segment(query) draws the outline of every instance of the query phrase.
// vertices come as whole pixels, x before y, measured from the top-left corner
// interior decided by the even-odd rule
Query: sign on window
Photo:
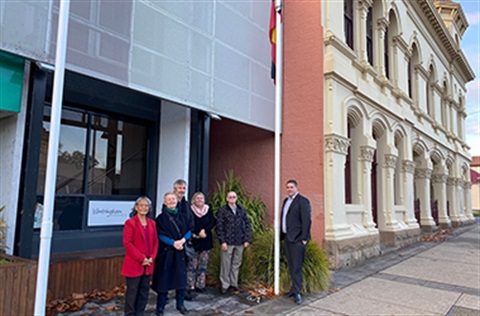
[[[123,225],[130,216],[135,202],[133,201],[89,201],[88,216],[88,226],[112,226]]]

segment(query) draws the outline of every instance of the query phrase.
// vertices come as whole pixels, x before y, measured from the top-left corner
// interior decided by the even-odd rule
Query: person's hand
[[[306,245],[307,244],[307,240],[302,240],[303,245]]]
[[[222,243],[221,246],[221,250],[223,251],[227,251],[228,247],[227,248],[227,243]]]
[[[174,242],[173,247],[178,250],[183,250],[183,246],[184,242],[185,242],[183,238],[180,240],[178,240]]]
[[[149,266],[151,263],[149,259],[147,258],[145,258],[142,263],[142,266]]]
[[[199,233],[198,237],[199,236],[201,238],[206,238],[206,234],[204,229],[202,229]]]
[[[246,248],[249,246],[249,242],[245,242],[244,245],[245,249]]]

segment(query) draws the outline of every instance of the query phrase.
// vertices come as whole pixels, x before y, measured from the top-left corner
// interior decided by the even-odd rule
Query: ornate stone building
[[[334,269],[347,266],[379,254],[382,246],[400,246],[416,241],[421,231],[430,231],[438,227],[459,226],[473,221],[471,209],[471,187],[469,169],[470,158],[464,132],[466,83],[474,79],[474,74],[460,47],[460,42],[468,23],[460,5],[450,1],[415,0],[409,1],[360,0],[323,1],[324,52],[325,214],[325,246],[330,256]],[[339,12],[343,12],[343,19],[337,18]]]

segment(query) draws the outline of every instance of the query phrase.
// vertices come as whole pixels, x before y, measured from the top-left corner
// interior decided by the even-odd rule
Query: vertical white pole
[[[279,14],[283,9],[283,0],[275,0],[276,18],[276,63],[275,68],[276,72],[275,77],[276,82],[275,91],[275,143],[274,148],[275,154],[274,175],[274,207],[275,213],[274,226],[275,236],[274,259],[274,290],[275,294],[279,294],[280,262],[280,179],[280,143],[282,112],[282,96],[283,74],[283,27],[281,15]]]
[[[59,17],[56,48],[56,55],[53,88],[52,109],[47,162],[45,187],[44,206],[40,236],[40,251],[39,253],[34,315],[45,315],[50,255],[51,241],[53,225],[53,215],[56,184],[56,175],[58,156],[58,151],[60,128],[64,81],[65,61],[68,27],[68,20],[70,0],[60,0]]]

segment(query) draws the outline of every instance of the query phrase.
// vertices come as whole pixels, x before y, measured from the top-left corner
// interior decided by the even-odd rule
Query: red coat
[[[126,252],[122,268],[121,275],[128,277],[137,277],[143,275],[144,269],[142,263],[146,257],[146,244],[144,232],[144,228],[137,216],[132,217],[125,222],[123,236],[123,242]],[[159,241],[158,240],[155,222],[151,219],[147,218],[147,229],[149,245],[150,257],[155,259],[157,254]],[[154,267],[153,263],[146,268],[146,274],[149,275],[153,273]]]

